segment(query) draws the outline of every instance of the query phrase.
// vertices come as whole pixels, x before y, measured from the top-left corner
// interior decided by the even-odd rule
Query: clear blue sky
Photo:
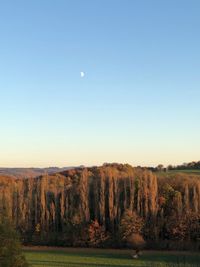
[[[175,164],[200,159],[200,0],[136,1],[132,0],[58,0],[10,1],[5,0],[0,2],[0,142],[0,166],[63,166],[83,164],[87,165],[100,164],[106,162],[125,162],[135,165]],[[85,71],[85,76],[81,78],[80,71]]]

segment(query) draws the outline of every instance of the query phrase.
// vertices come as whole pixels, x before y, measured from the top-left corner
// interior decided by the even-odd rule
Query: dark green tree
[[[21,246],[20,242],[19,237],[14,228],[7,217],[3,215],[0,219],[0,266],[3,267],[25,267],[29,266],[22,252]]]

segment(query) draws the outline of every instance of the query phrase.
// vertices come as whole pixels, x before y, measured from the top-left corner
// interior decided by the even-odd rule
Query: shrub
[[[3,267],[25,267],[29,266],[25,259],[25,258],[22,253],[21,247],[18,235],[7,218],[4,218],[0,220],[0,266]]]

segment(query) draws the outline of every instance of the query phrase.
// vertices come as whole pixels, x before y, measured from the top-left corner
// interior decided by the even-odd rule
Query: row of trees
[[[177,170],[200,170],[200,161],[192,161],[194,162],[185,163],[178,165],[171,165],[171,164],[166,167],[162,164],[157,165],[159,166],[153,167],[148,167],[146,168],[154,172],[164,171]]]
[[[169,165],[168,168],[170,170],[183,170],[187,169],[190,170],[194,169],[193,170],[195,169],[200,170],[200,161],[195,162],[194,160],[193,162],[185,163],[184,163],[180,165],[175,166]]]
[[[181,241],[185,244],[189,242],[198,243],[200,236],[200,181],[197,175],[178,174],[173,172],[169,175],[164,173],[155,173],[139,168],[133,168],[128,165],[118,165],[114,164],[96,168],[70,170],[56,175],[40,177],[34,179],[14,180],[6,178],[1,180],[0,191],[0,208],[6,208],[18,230],[22,234],[24,244],[30,244],[97,247],[118,247],[134,245],[135,239],[142,244],[144,238],[148,247],[154,248],[157,243],[159,247],[166,243],[170,245],[175,242]]]
[[[95,247],[109,247],[113,246],[124,247],[126,246],[135,248],[144,246],[145,242],[143,238],[144,230],[145,228],[144,219],[135,213],[127,209],[122,216],[118,230],[116,233],[112,233],[106,230],[104,226],[99,224],[97,220],[92,221],[89,223],[77,223],[65,222],[63,231],[60,233],[56,233],[52,234],[43,232],[41,229],[40,224],[36,225],[31,237],[31,242],[37,244],[41,244],[41,242],[45,245],[47,244],[67,246]]]

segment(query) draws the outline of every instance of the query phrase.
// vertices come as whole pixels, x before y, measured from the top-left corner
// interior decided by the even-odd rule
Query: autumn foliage
[[[165,248],[173,247],[184,249],[192,246],[198,249],[200,234],[200,180],[197,175],[183,174],[161,175],[142,168],[134,168],[127,164],[105,164],[101,167],[83,168],[68,170],[51,175],[47,174],[36,178],[16,179],[12,177],[0,176],[0,211],[6,209],[9,217],[12,221],[21,235],[24,243],[32,244],[99,247],[108,246],[126,246],[131,243],[135,246],[135,240],[144,239],[147,247],[159,246]]]
[[[100,223],[96,220],[90,223],[88,227],[88,243],[90,247],[99,247],[103,246],[103,245],[109,237],[108,233],[106,233],[105,228],[102,226],[98,224]]]

